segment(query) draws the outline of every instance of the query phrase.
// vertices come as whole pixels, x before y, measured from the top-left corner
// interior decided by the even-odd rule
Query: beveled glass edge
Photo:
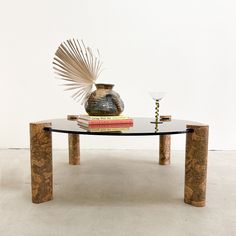
[[[124,133],[106,132],[86,132],[74,131],[62,130],[54,129],[51,127],[44,127],[44,130],[47,131],[61,133],[73,134],[90,135],[97,135],[114,136],[146,136],[163,135],[168,135],[181,134],[190,133],[194,132],[194,129],[189,129],[187,127],[185,131],[181,131],[165,132],[161,132],[139,133]]]

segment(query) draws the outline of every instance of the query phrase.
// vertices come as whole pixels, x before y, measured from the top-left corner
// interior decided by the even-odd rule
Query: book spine
[[[130,117],[120,116],[90,116],[84,117],[82,116],[78,118],[81,118],[79,119],[86,120],[92,120],[90,121],[97,120],[128,120],[132,119]]]
[[[118,132],[122,131],[126,131],[130,129],[128,128],[98,128],[96,129],[88,129],[88,131],[93,132],[112,132],[117,131],[115,132],[120,131]]]
[[[133,124],[131,123],[115,124],[114,123],[112,124],[94,124],[87,126],[87,127],[91,129],[98,128],[102,128],[100,129],[105,128],[128,128],[133,127]]]
[[[126,119],[124,120],[94,120],[86,121],[82,120],[84,121],[81,120],[82,123],[85,123],[89,125],[98,124],[133,124],[133,120],[131,119]],[[77,121],[80,122],[80,119]]]

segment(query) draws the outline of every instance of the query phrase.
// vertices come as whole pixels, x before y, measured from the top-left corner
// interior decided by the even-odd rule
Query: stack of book
[[[123,115],[117,116],[94,116],[84,115],[80,115],[78,121],[79,126],[82,128],[87,130],[91,132],[116,132],[125,131],[129,129],[129,128],[133,126],[133,119],[129,117]]]

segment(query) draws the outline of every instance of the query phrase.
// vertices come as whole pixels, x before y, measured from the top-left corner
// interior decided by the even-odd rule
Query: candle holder
[[[160,100],[167,94],[164,92],[149,92],[150,95],[155,102],[155,121],[150,122],[155,124],[155,129],[158,130],[158,124],[162,123],[159,119],[159,112]]]

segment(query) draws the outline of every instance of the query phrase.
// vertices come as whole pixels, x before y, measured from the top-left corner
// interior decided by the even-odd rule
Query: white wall
[[[28,122],[52,118],[66,117],[67,114],[79,114],[84,112],[83,107],[75,102],[59,85],[61,81],[55,80],[52,68],[52,61],[54,53],[61,42],[72,37],[83,38],[86,43],[93,48],[99,48],[103,58],[106,69],[98,81],[114,83],[116,91],[120,93],[126,105],[125,113],[132,116],[152,116],[154,111],[154,105],[148,94],[148,90],[167,91],[168,94],[161,103],[161,114],[171,114],[174,118],[194,120],[210,124],[210,149],[236,149],[235,135],[236,131],[235,91],[236,83],[236,4],[234,0],[147,0],[143,1],[131,0],[60,0],[55,1],[11,0],[5,1],[1,0],[0,9],[0,64],[1,72],[0,101],[1,105],[0,142],[0,148],[15,147],[29,147],[29,139]],[[82,138],[82,148],[156,148],[157,141],[155,137],[118,138],[96,137],[89,137]],[[58,148],[66,148],[66,135],[54,134],[54,145]],[[184,149],[184,135],[173,137],[173,149]]]

